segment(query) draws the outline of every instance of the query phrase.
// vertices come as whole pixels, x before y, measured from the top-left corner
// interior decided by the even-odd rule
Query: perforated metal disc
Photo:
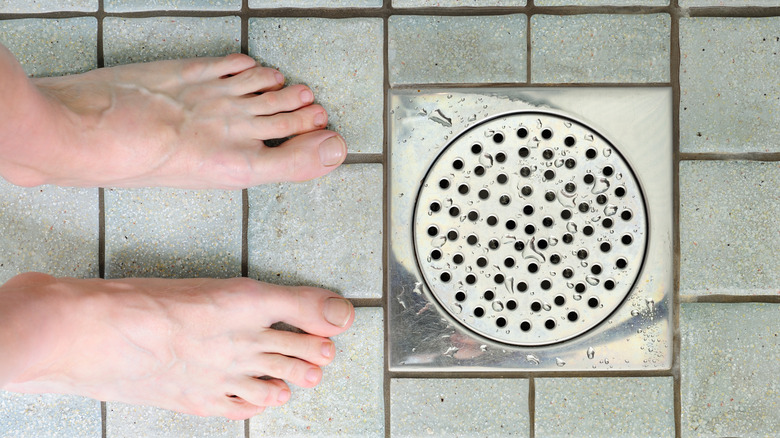
[[[432,164],[420,186],[414,214],[413,236],[418,264],[429,289],[444,309],[464,326],[488,338],[510,344],[526,346],[544,345],[564,341],[586,332],[607,318],[625,299],[641,270],[647,241],[647,217],[641,188],[628,163],[603,136],[576,120],[545,112],[519,112],[502,115],[476,124],[449,143]]]

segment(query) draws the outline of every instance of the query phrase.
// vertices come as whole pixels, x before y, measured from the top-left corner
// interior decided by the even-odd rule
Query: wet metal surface
[[[393,371],[514,369],[592,370],[663,369],[671,365],[671,228],[672,200],[671,91],[667,88],[613,89],[564,89],[424,90],[392,91],[390,98],[390,200],[389,309],[390,367]]]

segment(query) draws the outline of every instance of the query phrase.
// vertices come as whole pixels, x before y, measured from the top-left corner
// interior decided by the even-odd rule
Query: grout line
[[[725,295],[721,294],[705,295],[687,295],[680,295],[680,303],[712,303],[725,304],[748,303],[780,303],[780,295]]]
[[[106,248],[105,195],[105,188],[99,187],[98,192],[99,221],[98,242],[98,262],[99,278],[104,279],[106,271]],[[97,68],[105,67],[104,50],[103,18],[104,14],[104,0],[98,0],[98,7],[95,16],[97,22],[96,35],[96,56]],[[102,438],[107,438],[107,401],[100,401],[101,435]]]
[[[105,188],[98,188],[98,233],[98,277],[102,279],[105,278],[106,265],[105,254],[106,250],[105,231]]]
[[[529,381],[528,401],[529,419],[529,438],[535,438],[535,391],[535,378],[530,376]]]
[[[241,234],[241,277],[248,277],[248,259],[249,255],[248,240],[248,228],[249,204],[248,189],[242,189],[242,211]],[[242,4],[239,16],[241,24],[240,35],[240,52],[248,56],[248,0],[242,0]],[[251,431],[250,424],[251,418],[243,420],[243,426],[244,438],[250,438]]]
[[[346,158],[343,164],[384,164],[384,153],[348,153]]]
[[[533,16],[534,0],[527,0],[530,11],[526,15],[527,22],[526,29],[526,79],[525,84],[530,85],[532,84],[532,30],[531,21]]]
[[[641,88],[668,87],[672,85],[671,82],[625,83],[596,83],[592,82],[588,83],[527,83],[520,82],[512,83],[503,82],[501,83],[432,83],[410,84],[398,84],[391,86],[395,90],[439,89],[464,88],[629,88]]]
[[[384,301],[383,298],[349,298],[349,300],[353,306],[358,308],[365,307],[382,307]]]
[[[389,263],[389,184],[389,122],[389,91],[390,87],[389,66],[389,18],[392,13],[392,0],[383,0],[383,9],[385,13],[383,19],[383,48],[382,52],[383,86],[383,152],[380,157],[383,164],[383,177],[382,236],[382,260],[383,284],[382,297],[378,305],[383,307],[383,339],[384,343],[383,378],[383,398],[384,404],[383,408],[385,434],[387,438],[391,437],[392,420],[391,416],[392,408],[391,378],[389,371],[389,305],[383,305],[389,301],[389,274],[387,270]],[[349,153],[347,160],[351,158]]]
[[[100,401],[101,417],[101,434],[102,438],[106,438],[107,436],[107,403],[104,401]]]
[[[609,370],[593,371],[588,370],[572,371],[553,371],[549,370],[515,371],[500,370],[482,371],[388,371],[391,379],[450,379],[454,378],[465,379],[520,379],[543,378],[572,378],[576,377],[583,378],[616,377],[674,377],[672,368],[667,370]]]
[[[730,153],[726,152],[718,153],[684,153],[680,152],[680,160],[687,161],[692,161],[696,160],[701,161],[734,161],[738,160],[749,161],[760,161],[775,162],[780,161],[780,153],[776,152],[748,152]]]

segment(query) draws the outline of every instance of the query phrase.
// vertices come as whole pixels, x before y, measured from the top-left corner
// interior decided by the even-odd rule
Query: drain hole
[[[526,185],[521,188],[521,194],[524,196],[530,196],[533,192],[533,190],[531,186]]]
[[[607,253],[605,252],[609,252],[611,249],[611,244],[607,242],[603,242],[600,246],[601,251]]]
[[[547,240],[541,239],[537,242],[537,248],[538,248],[542,250],[546,249],[548,246]]]
[[[541,302],[537,301],[533,301],[530,306],[531,311],[535,312],[539,312],[542,308],[542,306]]]
[[[550,330],[554,329],[556,327],[556,323],[555,320],[551,319],[549,319],[545,321],[545,327]]]
[[[526,167],[522,167],[520,170],[520,172],[521,176],[526,177],[528,177],[530,174],[530,168]]]
[[[466,297],[466,295],[464,291],[457,291],[455,295],[455,299],[460,302],[461,302],[465,301]]]
[[[573,240],[573,236],[571,234],[567,233],[562,236],[562,239],[565,244],[571,244]]]
[[[552,254],[549,259],[552,264],[556,265],[560,263],[561,259],[560,255],[558,254]]]
[[[615,283],[613,280],[609,279],[605,281],[604,285],[605,289],[610,290],[614,289],[615,285]]]
[[[476,283],[476,277],[474,274],[470,274],[466,276],[466,283],[472,285]]]
[[[441,250],[435,249],[431,252],[431,258],[434,260],[439,260],[442,256]]]
[[[599,275],[602,271],[602,269],[601,265],[597,264],[595,264],[591,266],[591,273],[595,275]]]
[[[523,211],[524,214],[528,215],[532,215],[534,212],[534,208],[531,204],[524,206]]]
[[[621,218],[626,221],[630,220],[632,217],[632,212],[629,210],[623,210],[625,211],[621,212]]]
[[[479,144],[473,144],[471,147],[471,149],[472,153],[476,154],[480,154],[482,151],[482,146]]]
[[[486,189],[481,189],[478,194],[479,198],[483,200],[485,200],[489,198],[489,191]]]
[[[458,232],[455,230],[450,230],[447,235],[447,238],[452,241],[457,240],[459,236]]]
[[[466,184],[461,184],[460,186],[459,184],[458,191],[459,193],[464,195],[469,193],[469,186]]]
[[[619,197],[623,197],[626,193],[626,189],[625,188],[621,186],[622,187],[617,187],[615,190],[615,195]]]
[[[494,278],[494,281],[498,284],[503,284],[505,277],[501,274],[496,274]]]
[[[527,268],[529,272],[534,273],[536,273],[537,272],[539,268],[537,264],[533,263],[530,263]]]
[[[481,257],[477,259],[476,263],[479,267],[483,267],[487,266],[488,262],[488,261],[485,257]]]
[[[584,283],[577,283],[575,286],[575,291],[578,293],[583,293],[586,289],[586,287]]]
[[[524,230],[526,233],[527,234],[531,235],[535,233],[536,229],[535,228],[532,224],[529,224],[525,226]]]
[[[508,220],[506,223],[506,228],[509,230],[514,230],[516,227],[516,222],[513,220]]]
[[[529,331],[531,328],[531,323],[528,321],[522,321],[520,325],[520,329],[525,332]]]
[[[571,147],[575,145],[576,144],[576,140],[574,136],[567,136],[564,140],[564,144],[569,147]]]
[[[595,230],[592,226],[588,225],[583,228],[583,233],[588,236],[592,235],[593,234]]]
[[[478,176],[483,176],[485,173],[485,168],[482,166],[477,166],[476,168],[475,166],[474,173]]]
[[[461,254],[455,254],[453,257],[453,262],[456,264],[462,264],[464,260],[464,256]]]
[[[604,194],[600,195],[596,198],[597,203],[601,205],[605,204],[607,202],[607,198]]]
[[[620,269],[624,269],[627,265],[627,260],[624,258],[618,258],[616,262],[616,266]]]
[[[505,206],[510,204],[511,203],[511,199],[509,195],[503,194],[505,195],[501,195],[499,199],[500,204]]]
[[[555,178],[555,173],[553,170],[549,169],[544,172],[544,176],[547,180],[551,180]]]
[[[495,250],[498,249],[500,245],[498,240],[494,239],[493,239],[488,242],[489,249]]]
[[[572,214],[570,210],[566,209],[561,211],[561,215],[562,219],[567,220],[571,218],[572,216]]]
[[[441,207],[441,204],[437,202],[432,202],[429,207],[432,212],[436,212],[440,211]]]
[[[460,211],[458,207],[456,206],[454,206],[449,209],[449,214],[454,217],[458,216],[460,213]]]
[[[473,221],[477,221],[479,217],[479,213],[477,211],[473,210],[469,212],[467,216],[469,220]]]
[[[436,236],[438,233],[438,227],[434,226],[430,226],[427,231],[428,235],[432,237]]]
[[[543,130],[542,130],[541,134],[543,139],[549,140],[548,139],[552,138],[553,134],[552,130],[548,128],[547,128]]]
[[[608,229],[612,227],[613,225],[613,220],[610,218],[606,218],[602,221],[602,225],[606,228]]]
[[[545,149],[542,153],[543,158],[547,160],[553,159],[552,158],[554,154],[552,150],[550,149]]]
[[[504,138],[503,134],[499,133],[497,133],[493,135],[493,138],[494,142],[501,144],[504,140]]]
[[[593,175],[589,173],[587,173],[583,178],[584,182],[587,184],[591,184],[593,183],[595,179]]]
[[[592,297],[588,299],[588,306],[592,308],[595,308],[599,306],[599,302],[598,298],[594,297]]]
[[[554,223],[553,219],[550,217],[548,216],[543,218],[542,223],[545,227],[552,227]]]
[[[565,303],[565,297],[562,295],[557,295],[554,299],[554,303],[558,306],[563,306]]]
[[[587,158],[592,159],[596,157],[597,156],[597,152],[595,149],[591,148],[587,149],[585,154]],[[473,146],[472,149],[473,151]]]
[[[606,176],[610,176],[614,173],[614,169],[610,166],[606,166],[602,171],[602,173]]]
[[[504,265],[508,268],[510,268],[514,266],[515,265],[515,261],[513,258],[509,257],[504,260]]]
[[[506,174],[499,174],[497,177],[497,182],[500,184],[505,184],[508,180],[508,178]]]
[[[474,316],[478,318],[480,318],[485,315],[485,310],[481,307],[476,307],[474,310]]]
[[[530,152],[529,148],[523,147],[518,150],[519,157],[525,158],[529,156]],[[523,175],[526,176],[528,175]]]
[[[502,163],[507,159],[506,155],[504,152],[500,152],[496,154],[495,158],[497,162]]]
[[[476,245],[478,241],[478,237],[474,234],[470,234],[466,239],[468,244],[472,245]]]
[[[589,254],[587,250],[583,248],[577,251],[577,257],[582,260],[584,260],[589,257],[588,256]]]
[[[544,279],[540,284],[541,288],[544,290],[549,290],[552,286],[552,284],[550,280]]]
[[[547,191],[545,194],[545,199],[549,202],[551,202],[555,200],[556,196],[554,192],[552,191]]]
[[[626,234],[621,237],[621,242],[625,245],[629,245],[633,242],[633,238],[630,234]]]
[[[576,189],[576,185],[572,182],[567,182],[564,187],[565,191],[569,193],[573,193]]]
[[[573,169],[576,165],[576,160],[570,158],[565,161],[565,166],[569,169]]]
[[[509,300],[506,304],[506,308],[509,310],[515,310],[517,307],[517,302],[513,300]]]
[[[573,270],[570,268],[565,268],[562,272],[563,277],[568,279],[571,278],[573,275]]]
[[[524,248],[524,243],[521,241],[516,241],[514,245],[515,250],[520,251],[522,251]]]
[[[517,136],[520,138],[526,138],[528,135],[528,131],[526,128],[522,127],[517,130]]]
[[[483,295],[484,299],[488,301],[492,301],[495,297],[494,291],[488,290],[486,291],[485,291]]]
[[[577,321],[578,317],[578,313],[574,311],[572,311],[567,314],[567,319],[572,322],[573,322]]]
[[[496,321],[496,325],[500,328],[502,328],[506,326],[507,322],[505,318],[501,317],[498,317]]]
[[[451,275],[447,272],[443,272],[440,277],[441,281],[446,283],[450,281],[451,277]]]
[[[448,189],[450,185],[450,183],[448,179],[441,179],[439,183],[440,188],[444,189]]]
[[[589,210],[590,206],[586,203],[584,202],[579,204],[578,208],[580,212],[585,213]]]
[[[498,220],[499,219],[495,216],[492,215],[488,217],[487,220],[488,225],[493,226],[494,226],[497,224]]]
[[[453,168],[457,170],[461,170],[464,166],[464,164],[463,160],[459,159],[457,159],[453,161]]]
[[[527,283],[526,283],[522,281],[517,284],[517,288],[519,292],[523,292],[527,291],[528,287]]]

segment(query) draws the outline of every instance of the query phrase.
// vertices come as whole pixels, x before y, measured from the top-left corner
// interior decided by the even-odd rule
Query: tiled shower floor
[[[215,191],[18,188],[0,181],[0,282],[20,272],[40,271],[62,276],[250,277],[278,283],[318,285],[338,291],[358,305],[355,327],[335,340],[339,354],[316,390],[296,390],[289,404],[246,422],[190,417],[156,409],[65,396],[0,393],[0,436],[386,436],[703,436],[780,436],[780,220],[780,0],[659,0],[306,0],[0,0],[0,41],[14,52],[31,76],[58,75],[131,62],[244,52],[282,71],[291,83],[307,83],[331,116],[331,128],[344,134],[350,148],[348,163],[327,177],[301,184],[274,184],[236,192]],[[538,373],[402,375],[386,372],[384,321],[386,290],[384,277],[386,149],[384,98],[388,89],[430,86],[671,86],[674,93],[676,231],[674,312],[680,332],[675,338],[673,369],[660,372]]]

